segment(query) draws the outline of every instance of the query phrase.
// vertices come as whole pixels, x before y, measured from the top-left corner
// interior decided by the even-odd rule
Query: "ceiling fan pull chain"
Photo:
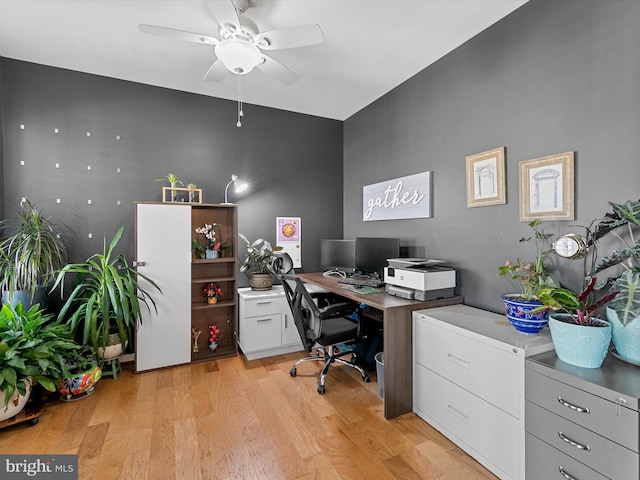
[[[241,121],[241,117],[244,115],[242,109],[242,76],[239,74],[237,75],[238,79],[238,116],[237,127],[241,127],[242,126]]]

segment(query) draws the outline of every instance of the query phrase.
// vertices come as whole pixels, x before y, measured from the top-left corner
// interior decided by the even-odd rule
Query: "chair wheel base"
[[[297,372],[296,368],[292,368],[289,373],[290,373],[290,376],[295,377],[296,377],[297,373]]]
[[[319,394],[324,394],[325,392],[325,386],[321,385],[319,386],[318,386],[317,390]]]
[[[363,377],[363,381],[366,383],[370,383],[371,380],[369,376],[368,375]]]

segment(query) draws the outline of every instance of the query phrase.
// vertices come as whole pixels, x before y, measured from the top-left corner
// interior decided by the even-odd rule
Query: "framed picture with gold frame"
[[[538,218],[544,221],[574,220],[574,151],[519,162],[520,194],[520,221],[527,222]]]
[[[468,208],[474,207],[506,204],[505,156],[505,147],[499,147],[494,149],[469,156],[466,157],[466,171],[467,205]]]

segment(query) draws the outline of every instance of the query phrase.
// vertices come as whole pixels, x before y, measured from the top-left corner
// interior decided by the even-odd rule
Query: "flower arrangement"
[[[217,284],[213,283],[209,283],[208,285],[204,287],[203,292],[203,296],[209,298],[217,298],[223,294],[221,289]]]
[[[512,280],[520,283],[521,289],[521,299],[528,301],[534,300],[539,289],[546,286],[555,286],[546,267],[546,262],[548,255],[553,251],[549,244],[550,234],[545,233],[539,226],[542,222],[539,218],[529,223],[529,225],[533,230],[533,237],[535,241],[535,249],[536,253],[533,261],[528,261],[521,258],[517,258],[514,264],[511,260],[507,260],[504,265],[499,267],[499,276],[510,276]],[[531,241],[531,237],[522,238],[518,241],[523,242]]]
[[[218,327],[215,325],[210,325],[209,328],[209,343],[216,343],[220,333]]]
[[[219,242],[216,237],[215,227],[219,227],[222,225],[217,223],[207,224],[205,223],[204,225],[195,229],[195,233],[202,235],[206,238],[207,244],[203,245],[195,239],[192,240],[192,247],[200,258],[206,258],[206,250],[217,252],[219,253],[227,242]]]

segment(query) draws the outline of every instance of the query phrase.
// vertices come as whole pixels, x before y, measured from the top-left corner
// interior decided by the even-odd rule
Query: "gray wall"
[[[496,277],[498,266],[517,256],[532,258],[533,252],[517,240],[530,234],[530,228],[518,218],[518,162],[568,151],[576,151],[575,186],[576,220],[572,222],[544,222],[544,230],[556,234],[584,231],[573,225],[586,225],[608,212],[608,201],[622,202],[640,197],[640,162],[637,157],[640,145],[640,55],[640,1],[532,0],[524,6],[344,122],[344,227],[345,239],[360,235],[399,236],[407,254],[447,260],[459,270],[458,292],[465,297],[465,303],[496,311],[504,310],[499,294],[515,290],[506,279]],[[423,171],[434,172],[434,217],[429,219],[369,222],[362,222],[362,186]],[[466,208],[465,157],[503,145],[507,150],[507,205]],[[554,256],[555,278],[579,289],[583,264]]]
[[[5,216],[14,217],[21,198],[26,196],[33,202],[46,202],[45,212],[61,220],[74,230],[74,259],[81,260],[102,248],[103,236],[109,238],[122,223],[126,227],[121,249],[133,259],[133,217],[135,201],[161,201],[161,187],[167,183],[153,181],[175,172],[184,183],[195,182],[202,189],[205,203],[222,203],[224,188],[233,173],[250,182],[251,188],[246,194],[236,195],[230,189],[229,200],[239,205],[239,230],[252,239],[260,237],[275,242],[275,217],[280,216],[298,216],[302,218],[303,246],[303,266],[308,272],[319,269],[318,247],[320,238],[342,238],[342,122],[245,104],[243,128],[236,128],[236,103],[228,101],[8,59],[0,59],[2,130],[4,134],[4,185]]]

